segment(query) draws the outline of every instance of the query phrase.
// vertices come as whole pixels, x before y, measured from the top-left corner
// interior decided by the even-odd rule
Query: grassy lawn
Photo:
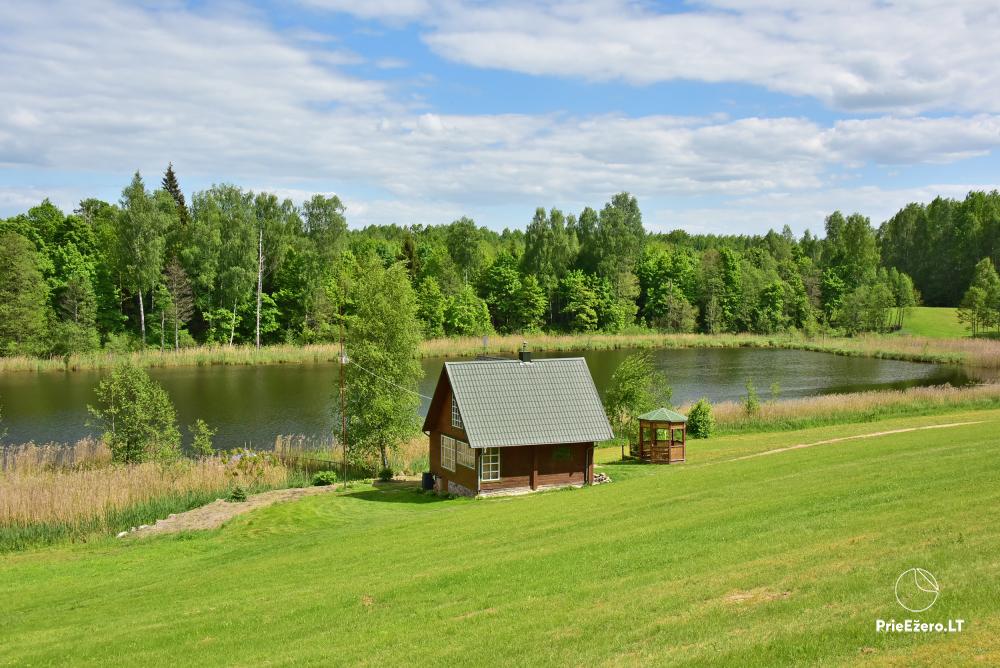
[[[901,333],[907,335],[934,338],[964,338],[969,336],[969,331],[958,319],[956,308],[940,307],[915,307],[907,313]]]
[[[614,483],[594,488],[491,500],[439,500],[408,490],[381,491],[365,488],[272,507],[248,515],[215,532],[123,542],[112,539],[0,557],[0,663],[233,665],[454,664],[566,665],[607,664],[849,665],[995,665],[1000,662],[1000,444],[1000,410],[988,410],[769,434],[739,435],[690,444],[687,464],[661,467],[614,464],[612,449],[598,453]],[[915,565],[932,571],[942,588],[939,602],[923,614],[906,613],[894,600],[893,585],[899,573]],[[967,620],[961,634],[875,634],[875,619]],[[741,459],[754,453],[848,436],[958,422],[971,424],[852,440]]]

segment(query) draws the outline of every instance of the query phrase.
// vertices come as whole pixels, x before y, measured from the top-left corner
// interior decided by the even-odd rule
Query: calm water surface
[[[215,441],[219,447],[255,446],[269,448],[277,434],[327,435],[335,428],[332,412],[336,391],[337,365],[274,365],[270,366],[226,366],[154,369],[149,372],[166,388],[175,403],[181,425],[188,425],[200,416],[219,431]],[[768,397],[772,383],[779,383],[782,399],[829,393],[942,384],[964,385],[985,379],[962,367],[849,357],[803,351],[747,349],[688,349],[651,351],[657,366],[666,373],[676,404],[706,396],[715,401],[735,399],[744,393],[745,380],[752,377],[763,399]],[[7,435],[3,442],[70,442],[89,434],[87,404],[94,402],[94,388],[103,374],[94,372],[0,374],[0,404]],[[625,350],[543,355],[552,357],[585,356],[599,390],[603,391],[615,368],[630,352]],[[430,396],[444,361],[439,357],[422,361],[425,373],[419,392]]]

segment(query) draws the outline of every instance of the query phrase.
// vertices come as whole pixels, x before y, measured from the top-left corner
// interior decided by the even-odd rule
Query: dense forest
[[[789,228],[751,237],[647,233],[636,198],[622,192],[598,210],[588,207],[576,214],[538,208],[524,229],[490,230],[465,217],[446,225],[380,226],[348,230],[345,208],[337,197],[314,196],[302,205],[229,185],[217,185],[186,199],[170,166],[157,190],[150,189],[137,172],[116,204],[88,198],[68,215],[47,200],[25,213],[0,221],[0,354],[51,355],[100,349],[172,348],[207,343],[243,344],[306,343],[335,340],[341,318],[356,309],[349,300],[373,260],[387,267],[400,262],[411,280],[425,337],[547,330],[574,332],[617,331],[640,327],[675,332],[836,332],[885,331],[900,326],[906,308],[922,300],[931,305],[959,305],[981,262],[1000,260],[1000,194],[971,192],[963,202],[938,198],[928,205],[910,204],[876,229],[864,215],[835,212],[825,219],[825,235],[795,238]]]

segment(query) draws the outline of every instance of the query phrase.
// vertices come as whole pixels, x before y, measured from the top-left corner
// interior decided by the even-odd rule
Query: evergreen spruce
[[[190,217],[183,192],[181,190],[171,163],[169,163],[161,183],[161,187],[171,196],[176,203],[177,207],[179,221],[182,227],[186,227],[189,223]]]

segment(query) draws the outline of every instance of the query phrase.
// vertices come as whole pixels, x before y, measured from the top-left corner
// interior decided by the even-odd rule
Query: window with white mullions
[[[450,471],[455,471],[455,465],[456,443],[455,439],[442,435],[441,438],[441,467]]]
[[[464,427],[458,405],[454,395],[452,395],[451,402],[451,426],[455,428],[464,429]]]
[[[500,448],[485,448],[481,458],[481,481],[500,481]]]
[[[471,469],[475,469],[475,452],[468,444],[460,440],[456,440],[456,460],[458,464]]]

